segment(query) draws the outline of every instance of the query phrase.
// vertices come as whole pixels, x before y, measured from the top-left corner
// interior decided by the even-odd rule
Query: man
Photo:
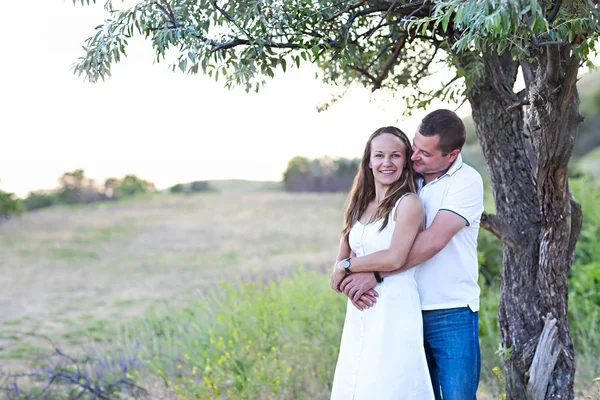
[[[453,400],[475,400],[479,380],[481,363],[478,335],[478,315],[480,290],[478,284],[477,238],[483,206],[483,186],[480,174],[471,167],[463,163],[460,153],[466,137],[464,123],[453,111],[441,109],[430,113],[421,122],[414,137],[412,161],[415,170],[421,177],[419,195],[425,208],[426,220],[426,229],[417,235],[406,262],[402,268],[387,275],[418,266],[415,275],[418,285],[423,318],[424,345],[436,399]],[[362,294],[375,287],[376,281],[373,273],[348,274],[340,286],[358,308],[366,308],[374,303]]]

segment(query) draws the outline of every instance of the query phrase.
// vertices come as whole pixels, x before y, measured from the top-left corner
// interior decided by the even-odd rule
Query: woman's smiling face
[[[388,133],[383,133],[373,139],[371,143],[371,152],[369,166],[371,168],[375,183],[384,186],[391,185],[401,178],[402,172],[407,161],[405,156],[406,152],[405,146],[399,137]]]

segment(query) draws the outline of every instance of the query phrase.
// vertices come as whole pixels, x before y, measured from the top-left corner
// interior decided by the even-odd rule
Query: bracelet
[[[379,272],[378,271],[374,271],[374,275],[376,279],[377,283],[379,283],[383,282],[384,278],[382,277],[381,276]]]

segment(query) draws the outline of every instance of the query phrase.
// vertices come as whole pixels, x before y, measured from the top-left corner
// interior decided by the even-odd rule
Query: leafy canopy
[[[557,1],[491,0],[396,1],[272,0],[248,0],[234,1],[212,0],[144,0],[130,6],[111,0],[106,0],[104,6],[110,17],[95,28],[96,33],[85,42],[83,55],[74,67],[75,72],[93,82],[110,75],[112,64],[120,62],[131,37],[138,34],[150,40],[155,51],[157,62],[169,60],[173,69],[193,74],[200,72],[224,81],[226,87],[242,85],[248,90],[258,90],[266,77],[273,77],[276,69],[286,70],[308,62],[318,64],[324,81],[344,87],[356,82],[378,89],[388,88],[394,91],[401,87],[417,88],[421,79],[433,73],[441,61],[453,66],[453,53],[469,51],[477,55],[491,47],[501,53],[508,49],[517,57],[527,57],[548,43],[570,43],[583,60],[593,51],[599,28],[599,7],[594,0]],[[455,78],[434,91],[420,92],[413,98],[417,106],[426,106],[428,97],[437,96],[454,102],[461,98],[460,80],[469,78],[470,71],[458,70]],[[73,0],[74,3],[89,4],[89,0]],[[474,61],[473,70],[479,66]]]

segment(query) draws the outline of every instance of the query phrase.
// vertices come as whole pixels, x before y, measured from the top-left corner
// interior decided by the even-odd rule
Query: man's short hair
[[[466,131],[464,123],[456,113],[450,110],[444,109],[440,109],[427,114],[422,120],[417,131],[424,136],[431,136],[438,135],[440,139],[438,147],[442,152],[445,155],[456,149],[461,150],[466,140]]]

